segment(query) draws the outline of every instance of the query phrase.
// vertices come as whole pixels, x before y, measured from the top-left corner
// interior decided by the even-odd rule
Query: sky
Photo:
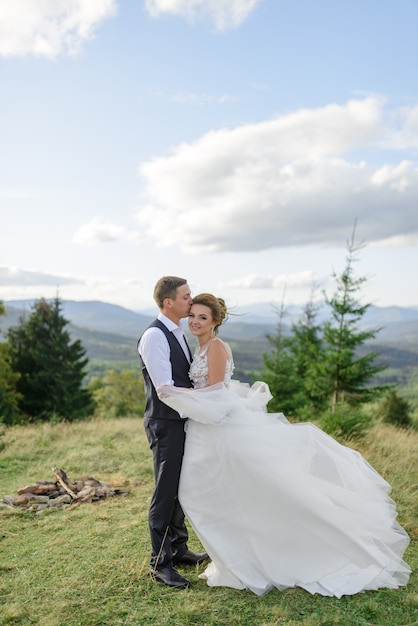
[[[240,310],[253,303],[302,304],[335,293],[334,276],[344,269],[352,236],[356,244],[355,275],[368,278],[361,290],[361,301],[380,306],[418,306],[418,73],[418,0],[65,0],[0,0],[0,301],[59,297],[64,300],[100,300],[138,311],[153,307],[153,286],[161,275],[186,277],[194,294],[208,290]]]

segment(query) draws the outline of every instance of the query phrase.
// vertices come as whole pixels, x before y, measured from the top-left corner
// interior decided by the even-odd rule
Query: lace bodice
[[[190,377],[193,382],[195,390],[196,389],[209,386],[208,367],[208,359],[207,352],[209,347],[213,341],[221,341],[225,347],[229,356],[226,363],[226,368],[224,382],[228,386],[233,373],[234,366],[231,351],[229,345],[223,342],[219,338],[214,338],[205,346],[203,350],[198,349],[194,355],[189,374]]]

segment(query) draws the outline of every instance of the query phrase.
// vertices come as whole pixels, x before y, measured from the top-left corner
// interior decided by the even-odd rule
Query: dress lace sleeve
[[[213,341],[221,341],[227,351],[228,357],[227,361],[224,381],[225,385],[229,385],[233,373],[234,367],[231,350],[229,345],[218,338],[214,338],[201,350],[197,350],[193,358],[189,374],[195,389],[198,389],[209,386],[208,359],[207,353],[209,347]]]

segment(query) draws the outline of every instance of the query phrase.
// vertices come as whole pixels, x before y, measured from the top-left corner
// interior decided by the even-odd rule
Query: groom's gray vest
[[[192,384],[188,374],[190,365],[179,342],[174,335],[160,320],[156,319],[150,324],[148,328],[155,327],[159,328],[165,335],[170,347],[170,359],[172,370],[174,385],[178,387],[182,387],[191,388]],[[177,411],[169,407],[159,400],[155,389],[141,356],[139,355],[140,362],[145,385],[145,389],[146,401],[144,414],[145,422],[149,419],[182,419]]]

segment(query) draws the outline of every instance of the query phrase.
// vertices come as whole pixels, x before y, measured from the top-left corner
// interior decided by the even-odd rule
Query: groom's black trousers
[[[145,418],[144,423],[145,431],[153,454],[155,485],[149,511],[149,525],[152,548],[150,564],[152,568],[171,566],[173,559],[185,553],[187,549],[188,534],[184,519],[184,514],[177,497],[185,441],[184,420],[180,419],[155,419]]]

